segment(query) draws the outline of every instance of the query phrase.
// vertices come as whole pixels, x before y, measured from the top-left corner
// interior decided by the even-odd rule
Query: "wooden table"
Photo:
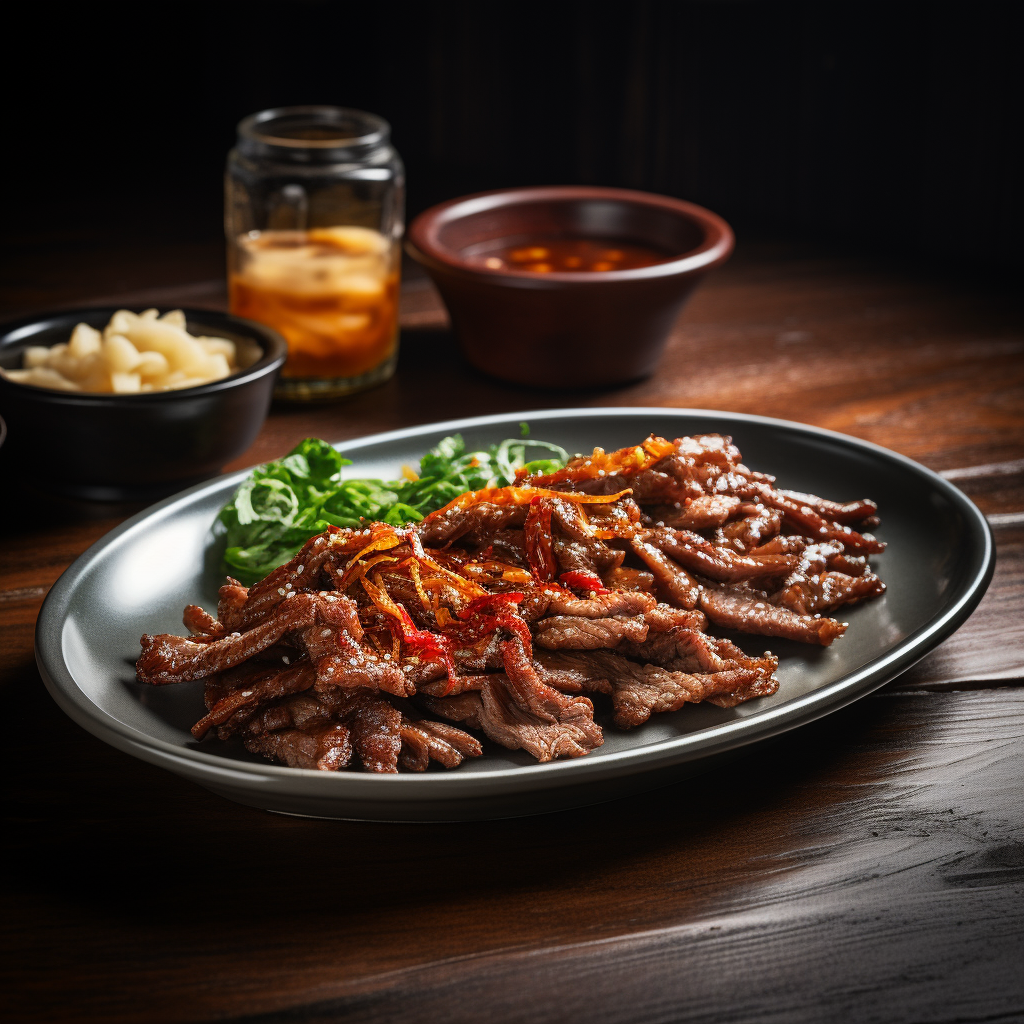
[[[907,674],[867,699],[746,755],[727,769],[649,795],[554,816],[459,825],[386,825],[292,819],[240,807],[103,745],[68,720],[45,693],[33,661],[31,632],[44,593],[73,559],[131,510],[75,507],[27,492],[4,476],[0,659],[8,727],[4,746],[3,1001],[10,1019],[146,1021],[784,1021],[857,1020],[956,1021],[1024,1019],[1024,608],[1024,320],[1007,291],[903,267],[789,248],[741,246],[735,258],[694,296],[653,379],[620,389],[579,394],[530,391],[481,378],[461,362],[435,295],[422,278],[406,282],[402,360],[397,377],[381,389],[326,408],[277,408],[239,467],[277,456],[307,434],[340,439],[450,416],[582,404],[695,406],[781,416],[850,433],[916,458],[961,485],[988,514],[997,538],[999,564],[987,597],[965,626]],[[222,301],[217,251],[109,252],[31,266],[0,297],[9,312],[112,296],[126,302],[212,304]]]

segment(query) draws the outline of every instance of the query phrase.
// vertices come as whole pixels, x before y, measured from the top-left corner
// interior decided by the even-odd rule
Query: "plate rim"
[[[234,487],[251,472],[251,467],[204,481],[141,510],[97,540],[64,571],[46,595],[35,626],[35,659],[47,690],[64,712],[91,734],[126,753],[198,781],[258,790],[271,786],[276,793],[352,802],[450,801],[482,796],[477,790],[521,793],[593,783],[602,779],[647,772],[753,744],[820,718],[870,693],[916,663],[964,623],[982,599],[995,570],[994,539],[989,522],[969,497],[939,474],[904,455],[863,439],[797,421],[722,410],[649,406],[596,406],[522,411],[439,421],[353,438],[333,445],[346,453],[430,433],[447,433],[526,420],[533,424],[554,419],[598,419],[652,416],[673,418],[725,418],[737,422],[818,437],[896,463],[938,489],[966,517],[973,540],[982,544],[969,569],[970,578],[951,606],[878,658],[825,686],[787,700],[759,714],[602,756],[506,767],[487,772],[405,773],[381,775],[290,768],[270,763],[238,761],[167,742],[117,720],[101,708],[78,686],[62,655],[63,624],[77,584],[101,552],[154,517],[192,502],[203,493]]]

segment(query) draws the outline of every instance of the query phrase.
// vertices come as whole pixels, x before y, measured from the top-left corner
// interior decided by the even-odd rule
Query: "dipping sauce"
[[[252,232],[237,239],[237,265],[229,277],[231,313],[271,325],[288,341],[289,357],[281,373],[284,377],[356,378],[383,364],[395,354],[397,336],[398,263],[396,247],[378,231],[361,227],[331,227],[305,231],[279,230]]]
[[[675,258],[672,253],[644,245],[611,239],[550,237],[508,245],[502,240],[492,248],[474,255],[473,262],[493,270],[519,270],[537,273],[566,272],[593,272],[597,273],[646,267]]]

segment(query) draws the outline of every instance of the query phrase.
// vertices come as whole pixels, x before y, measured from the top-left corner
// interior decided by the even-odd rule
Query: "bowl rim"
[[[72,405],[101,405],[112,401],[122,405],[173,401],[181,397],[191,398],[208,396],[250,383],[280,369],[288,356],[287,343],[281,334],[270,326],[223,311],[173,305],[167,308],[181,309],[188,323],[193,321],[215,327],[218,323],[250,338],[260,345],[263,354],[253,364],[223,378],[186,388],[149,392],[121,394],[116,393],[63,391],[19,382],[0,374],[0,388],[10,387],[25,396]],[[49,327],[58,327],[61,321],[71,321],[88,316],[106,316],[108,320],[117,310],[126,309],[135,312],[154,307],[126,304],[117,306],[87,306],[53,310],[46,313],[31,315],[0,324],[0,351],[29,340],[32,334]]]
[[[734,249],[734,234],[723,218],[701,206],[677,198],[636,190],[594,186],[567,186],[563,185],[501,189],[467,195],[440,203],[420,213],[409,225],[405,247],[409,255],[426,267],[497,283],[538,285],[545,282],[555,285],[568,283],[598,286],[618,282],[653,280],[709,270],[725,261]],[[596,273],[585,271],[556,271],[541,273],[526,270],[494,269],[468,263],[440,242],[440,232],[447,225],[463,217],[531,202],[601,200],[658,208],[697,223],[704,230],[705,240],[701,245],[666,261],[644,267]]]

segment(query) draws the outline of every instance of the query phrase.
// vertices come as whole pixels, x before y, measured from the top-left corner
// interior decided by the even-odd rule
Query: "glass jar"
[[[390,125],[380,117],[366,112],[330,106],[305,106],[266,110],[243,119],[238,125],[236,146],[227,157],[225,218],[231,313],[274,326],[288,341],[289,354],[275,393],[287,399],[314,400],[349,394],[382,383],[394,373],[398,352],[398,295],[404,211],[404,168],[390,141]]]

